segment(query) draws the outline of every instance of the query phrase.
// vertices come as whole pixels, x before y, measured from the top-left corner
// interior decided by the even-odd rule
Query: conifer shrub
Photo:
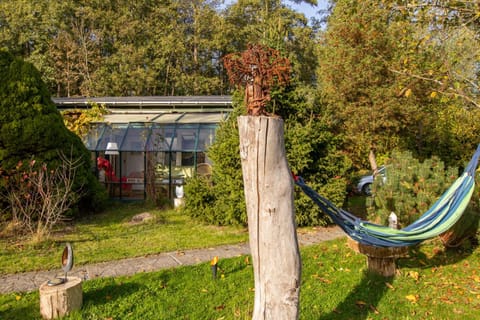
[[[81,161],[77,169],[73,189],[83,196],[74,205],[69,212],[73,213],[86,210],[91,211],[100,210],[104,205],[107,198],[106,192],[102,188],[93,174],[91,156],[78,136],[68,130],[65,126],[62,118],[51,98],[50,94],[38,71],[33,65],[13,56],[7,52],[0,49],[0,167],[4,172],[8,172],[15,168],[19,162],[27,163],[34,158],[39,163],[44,163],[51,168],[60,166],[62,162],[60,155],[62,154],[72,159]],[[3,208],[6,202],[1,202]]]
[[[207,153],[209,157],[213,162],[212,176],[208,179],[201,177],[196,177],[187,181],[185,188],[185,203],[184,212],[193,217],[208,223],[219,225],[245,225],[247,224],[240,157],[239,152],[239,141],[237,119],[238,115],[242,113],[241,108],[236,108],[225,122],[221,123],[216,132],[215,138],[215,142],[209,149]]]
[[[328,116],[323,115],[317,103],[306,103],[304,94],[295,90],[272,91],[272,102],[267,108],[268,112],[277,114],[284,119],[285,132],[285,143],[287,158],[290,168],[294,173],[303,177],[306,182],[337,205],[342,205],[346,198],[347,173],[351,165],[346,156],[335,148],[342,136],[330,131]],[[184,213],[209,223],[222,225],[231,224],[247,225],[247,218],[241,164],[239,152],[239,141],[237,117],[244,113],[241,93],[236,93],[233,103],[237,106],[226,121],[217,129],[215,141],[208,151],[208,156],[213,162],[213,168],[212,177],[208,181],[203,178],[195,178],[188,181],[185,187],[185,202]],[[303,194],[299,188],[295,188],[295,198],[296,221],[299,226],[327,225],[331,222],[308,197]]]
[[[374,181],[372,189],[373,193],[373,199],[367,209],[368,215],[367,219],[376,223],[388,225],[388,217],[392,211],[398,216],[399,228],[404,228],[416,220],[431,207],[434,203],[453,183],[459,175],[459,168],[446,168],[444,163],[436,157],[429,158],[421,162],[413,157],[411,152],[404,152],[394,151],[386,164],[386,172],[385,179],[378,177]],[[478,189],[476,190],[469,205],[461,218],[448,234],[443,236],[444,242],[457,243],[464,239],[475,236],[478,229],[480,214],[478,203],[479,197]]]

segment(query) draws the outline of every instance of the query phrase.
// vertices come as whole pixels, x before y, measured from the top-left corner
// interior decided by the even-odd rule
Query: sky
[[[322,10],[327,8],[328,2],[327,0],[317,0],[318,3],[316,7],[314,7],[308,4],[304,3],[300,4],[296,4],[292,1],[284,1],[285,4],[300,12],[304,13],[306,17],[310,19],[311,17],[315,16],[315,15],[318,10]],[[225,0],[225,5],[227,5],[231,3],[236,2],[236,0]]]
[[[317,0],[317,6],[315,7],[305,3],[300,4],[296,4],[292,1],[286,1],[285,3],[289,6],[298,11],[304,13],[306,17],[310,19],[311,17],[315,16],[315,15],[317,11],[326,9],[328,5],[328,1],[324,0]]]

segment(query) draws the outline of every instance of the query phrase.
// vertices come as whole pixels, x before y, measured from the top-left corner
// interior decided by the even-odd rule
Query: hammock
[[[306,185],[301,177],[295,176],[295,182],[320,208],[324,213],[328,214],[335,223],[350,237],[356,241],[363,244],[381,247],[395,247],[415,245],[425,240],[430,239],[443,233],[450,229],[460,218],[467,206],[473,193],[475,184],[474,177],[480,155],[480,144],[462,175],[458,178],[442,196],[434,203],[430,209],[426,212],[417,220],[408,226],[400,230],[376,224],[363,220],[344,210],[336,207],[328,200],[317,193],[312,189]]]

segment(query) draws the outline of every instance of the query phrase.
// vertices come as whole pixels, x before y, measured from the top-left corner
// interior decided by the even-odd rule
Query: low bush
[[[415,221],[433,205],[438,199],[452,184],[458,177],[458,168],[446,168],[444,163],[437,158],[433,157],[422,162],[414,158],[410,152],[401,152],[395,151],[387,162],[386,179],[376,178],[373,184],[373,200],[367,208],[368,220],[385,225],[388,225],[388,217],[392,211],[397,215],[400,229]],[[464,239],[475,236],[479,225],[480,211],[478,204],[479,196],[478,189],[474,194],[470,203],[462,217],[453,228],[449,231],[448,235],[444,235],[445,242],[456,243]]]

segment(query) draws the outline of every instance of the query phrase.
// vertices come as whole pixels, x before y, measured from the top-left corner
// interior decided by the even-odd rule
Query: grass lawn
[[[248,232],[245,228],[237,227],[218,227],[199,224],[198,221],[194,221],[174,210],[167,211],[150,208],[137,204],[114,204],[110,209],[101,214],[89,216],[65,225],[54,232],[49,240],[37,243],[31,243],[11,238],[0,238],[0,274],[59,268],[61,254],[66,241],[72,244],[75,256],[75,265],[106,261],[170,251],[209,247],[216,245],[238,243],[248,240]],[[134,215],[148,211],[153,215],[154,219],[140,224],[132,224],[131,219]]]
[[[459,251],[445,252],[440,244],[434,241],[423,245],[411,253],[411,257],[399,261],[399,271],[395,278],[383,278],[365,273],[365,257],[350,251],[344,238],[302,248],[302,282],[300,302],[300,319],[479,319],[480,309],[480,248],[472,248]],[[250,256],[219,260],[220,274],[217,280],[212,279],[209,263],[124,277],[89,280],[83,283],[84,303],[82,310],[71,314],[67,319],[251,319],[254,298],[253,272]],[[26,294],[13,293],[0,296],[0,319],[40,319],[38,291]]]

